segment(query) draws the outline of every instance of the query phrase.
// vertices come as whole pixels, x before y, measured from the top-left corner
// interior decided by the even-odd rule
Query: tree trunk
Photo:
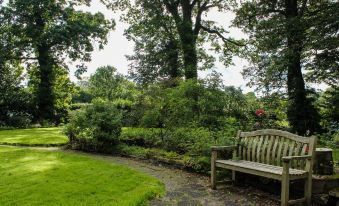
[[[197,69],[197,65],[198,61],[197,60],[196,41],[194,35],[192,31],[188,31],[186,32],[181,35],[181,42],[183,51],[184,59],[185,78],[188,79],[192,79],[196,80],[198,77]]]
[[[53,121],[54,119],[54,103],[55,97],[53,93],[53,84],[54,80],[53,67],[52,60],[49,55],[49,49],[44,45],[38,45],[37,48],[39,68],[39,79],[40,79],[38,87],[37,101],[38,109],[39,109],[38,114],[40,120],[46,120]]]
[[[36,94],[38,110],[38,115],[39,121],[44,120],[54,121],[54,107],[55,97],[53,93],[53,86],[54,78],[53,69],[54,63],[53,59],[50,54],[50,48],[46,42],[44,42],[44,37],[40,36],[40,41],[36,43],[36,50],[39,67],[39,82],[37,94]],[[46,24],[40,13],[36,13],[36,27],[39,32],[38,36],[44,33],[44,29]]]
[[[301,135],[305,135],[308,131],[311,135],[316,129],[314,119],[316,113],[314,108],[311,104],[311,102],[307,99],[305,85],[301,67],[301,56],[303,44],[304,35],[304,31],[302,27],[298,13],[298,9],[297,0],[285,0],[285,12],[287,24],[286,23],[287,39],[287,48],[286,57],[288,72],[287,78],[288,96],[289,100],[288,115],[288,119],[292,128],[294,132],[296,132]]]
[[[198,76],[197,69],[198,59],[197,61],[196,41],[197,37],[194,32],[192,18],[193,7],[191,7],[190,2],[189,0],[183,0],[181,1],[183,13],[183,19],[181,24],[179,28],[179,32],[184,58],[185,78],[188,79],[192,79],[196,80]]]
[[[167,59],[168,74],[171,80],[175,80],[176,78],[180,77],[179,64],[179,48],[178,43],[174,40],[171,39],[167,45],[166,48],[168,52]]]

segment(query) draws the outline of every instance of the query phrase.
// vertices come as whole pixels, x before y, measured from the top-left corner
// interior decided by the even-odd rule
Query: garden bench
[[[235,181],[235,172],[240,172],[275,179],[281,181],[281,206],[304,202],[307,206],[311,204],[312,182],[312,167],[313,159],[316,143],[316,137],[303,137],[284,131],[268,129],[249,132],[238,131],[236,139],[236,145],[230,146],[214,146],[211,148],[212,152],[211,165],[211,182],[212,190],[216,188],[216,167],[232,170],[232,180]],[[289,200],[289,190],[290,180],[295,180],[298,179],[305,179],[304,197],[299,199],[293,200]],[[233,151],[233,159],[217,159],[217,151]]]

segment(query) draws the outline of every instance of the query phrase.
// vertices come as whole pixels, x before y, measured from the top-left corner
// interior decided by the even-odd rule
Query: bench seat
[[[216,160],[216,166],[219,167],[236,171],[250,173],[254,175],[262,176],[265,177],[270,176],[270,178],[280,180],[282,179],[283,167],[254,162],[243,160]],[[299,179],[304,177],[306,178],[308,174],[308,172],[306,171],[295,169],[290,168],[289,171],[290,178],[291,180],[295,179]]]

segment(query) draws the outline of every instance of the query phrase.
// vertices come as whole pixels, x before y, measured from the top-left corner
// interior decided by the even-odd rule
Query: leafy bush
[[[22,112],[11,112],[6,122],[6,125],[9,126],[17,128],[28,128],[30,125],[32,121],[32,115]]]
[[[120,138],[121,142],[123,142],[129,145],[133,145],[147,147],[160,147],[162,144],[163,133],[164,131],[160,129],[154,128],[123,128]]]
[[[117,144],[121,131],[121,113],[115,106],[110,103],[102,102],[95,102],[91,105],[89,105],[79,110],[71,116],[70,123],[66,126],[65,131],[66,134],[69,138],[72,145],[77,149],[83,149],[96,150],[106,146],[111,146]],[[100,147],[96,147],[95,145],[100,145]]]
[[[181,154],[198,155],[210,155],[210,146],[215,145],[227,145],[232,144],[236,129],[231,129],[216,131],[211,131],[205,128],[174,128],[170,129],[148,128],[124,128],[120,138],[121,142],[131,145],[140,146],[150,148],[154,147],[161,148]]]

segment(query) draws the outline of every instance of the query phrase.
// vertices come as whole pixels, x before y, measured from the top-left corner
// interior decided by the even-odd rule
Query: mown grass
[[[68,138],[62,133],[62,128],[58,127],[53,127],[55,128],[38,128],[26,129],[4,130],[0,131],[0,144],[5,144],[38,145],[60,145],[65,144],[68,142]]]
[[[151,177],[122,166],[103,160],[94,159],[88,155],[67,153],[59,151],[53,151],[30,149],[17,148],[0,146],[0,205],[4,206],[21,205],[19,206],[32,205],[42,205],[46,206],[53,205],[101,205],[117,205],[122,206],[145,205],[149,199],[158,196],[164,192],[164,187],[162,183]]]

